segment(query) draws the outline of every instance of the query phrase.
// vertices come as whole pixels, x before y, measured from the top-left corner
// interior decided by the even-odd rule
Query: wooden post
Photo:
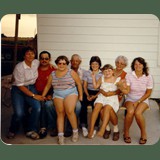
[[[16,14],[16,18],[15,31],[15,36],[14,43],[15,41],[14,55],[13,64],[13,68],[14,68],[17,62],[17,46],[18,36],[18,32],[19,24],[20,14]]]

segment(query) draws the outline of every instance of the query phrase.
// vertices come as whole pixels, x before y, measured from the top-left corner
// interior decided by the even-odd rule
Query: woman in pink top
[[[153,86],[153,81],[151,75],[149,75],[148,70],[147,64],[143,58],[139,57],[134,59],[131,65],[132,72],[127,74],[126,77],[126,81],[127,85],[126,87],[122,89],[122,92],[126,94],[126,97],[125,106],[127,110],[127,114],[124,121],[124,141],[127,143],[131,143],[131,139],[129,135],[129,130],[135,116],[135,118],[137,123],[140,129],[141,133],[141,137],[139,141],[139,144],[145,144],[147,141],[147,136],[145,126],[145,120],[143,114],[145,110],[149,107],[149,101],[148,99],[151,94]]]

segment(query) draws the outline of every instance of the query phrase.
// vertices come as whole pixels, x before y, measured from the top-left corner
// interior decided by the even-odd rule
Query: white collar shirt
[[[28,66],[25,62],[26,61],[21,62],[16,65],[14,70],[13,73],[14,81],[12,85],[19,86],[24,86],[33,85],[35,82],[38,76],[38,72],[39,62],[37,59],[34,59],[32,62],[31,67]]]

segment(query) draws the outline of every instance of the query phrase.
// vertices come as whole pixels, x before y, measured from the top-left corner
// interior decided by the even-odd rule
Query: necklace
[[[117,72],[117,70],[114,71],[114,76],[117,77],[118,77],[122,74],[123,70],[121,72]]]

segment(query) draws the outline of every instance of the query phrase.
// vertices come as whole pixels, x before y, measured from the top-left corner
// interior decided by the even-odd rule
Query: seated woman
[[[129,132],[129,130],[133,121],[134,117],[135,117],[137,123],[140,129],[140,131],[141,135],[139,140],[139,144],[145,144],[147,141],[147,135],[145,127],[145,120],[143,114],[145,111],[149,106],[149,101],[148,99],[151,94],[153,86],[153,82],[152,77],[148,72],[148,69],[146,61],[142,57],[138,57],[134,59],[131,65],[132,72],[131,73],[127,73],[126,78],[127,87],[122,87],[121,90],[124,94],[126,94],[125,106],[127,110],[127,113],[124,122],[124,141],[127,143],[131,143],[131,138]]]
[[[64,124],[65,114],[66,114],[68,118],[73,129],[73,133],[72,140],[73,142],[77,142],[79,138],[78,131],[77,120],[75,112],[75,107],[79,96],[79,100],[82,101],[82,88],[81,81],[77,73],[74,71],[68,68],[69,61],[67,57],[62,55],[62,56],[57,57],[55,61],[56,65],[58,66],[56,71],[53,71],[50,75],[46,86],[42,94],[42,96],[46,96],[47,93],[51,86],[52,85],[54,89],[53,98],[54,104],[56,109],[57,117],[58,138],[58,143],[60,144],[64,144]],[[77,93],[77,89],[78,87],[78,91]]]
[[[91,123],[90,130],[88,136],[88,138],[92,138],[94,127],[95,122],[99,113],[103,106],[103,115],[102,124],[100,129],[97,135],[102,137],[103,136],[107,125],[110,119],[110,116],[113,109],[116,114],[117,110],[118,112],[119,106],[118,96],[116,95],[109,96],[107,97],[102,94],[99,94],[98,97],[95,102],[95,106],[91,116]],[[103,75],[96,83],[95,75],[93,72],[92,76],[93,80],[93,84],[94,88],[99,88],[99,87],[105,91],[105,92],[109,92],[109,91],[113,92],[117,90],[117,86],[116,85],[120,80],[122,78],[118,78],[114,76],[114,73],[113,68],[110,64],[106,64],[102,69]],[[117,119],[113,119],[114,123],[116,123],[117,121]],[[117,124],[114,125],[118,125],[118,123]],[[116,137],[116,132],[115,135]]]
[[[97,96],[99,93],[99,88],[94,89],[93,84],[92,76],[90,76],[94,73],[97,81],[102,75],[102,74],[100,70],[101,65],[101,61],[99,57],[97,56],[92,56],[89,63],[90,65],[90,70],[84,72],[83,78],[83,82],[84,94],[82,104],[80,115],[80,122],[82,129],[82,133],[85,138],[88,134],[88,130],[87,113],[87,108],[89,105],[92,106],[92,110],[94,107],[94,102],[97,97]],[[99,116],[96,122],[94,132],[92,136],[94,137],[99,127],[99,124],[100,118]]]
[[[38,76],[38,73],[39,61],[35,59],[35,51],[34,49],[30,47],[26,47],[23,51],[24,55],[24,61],[17,64],[13,72],[13,80],[11,92],[13,110],[14,112],[11,121],[11,123],[7,137],[10,138],[14,138],[20,127],[21,122],[25,121],[26,107],[28,104],[31,108],[31,114],[29,114],[29,116],[27,120],[27,131],[26,136],[31,138],[34,139],[39,139],[38,130],[39,119],[41,106],[40,104],[40,100],[43,101],[44,99],[40,94],[39,96],[35,88],[35,82]]]

